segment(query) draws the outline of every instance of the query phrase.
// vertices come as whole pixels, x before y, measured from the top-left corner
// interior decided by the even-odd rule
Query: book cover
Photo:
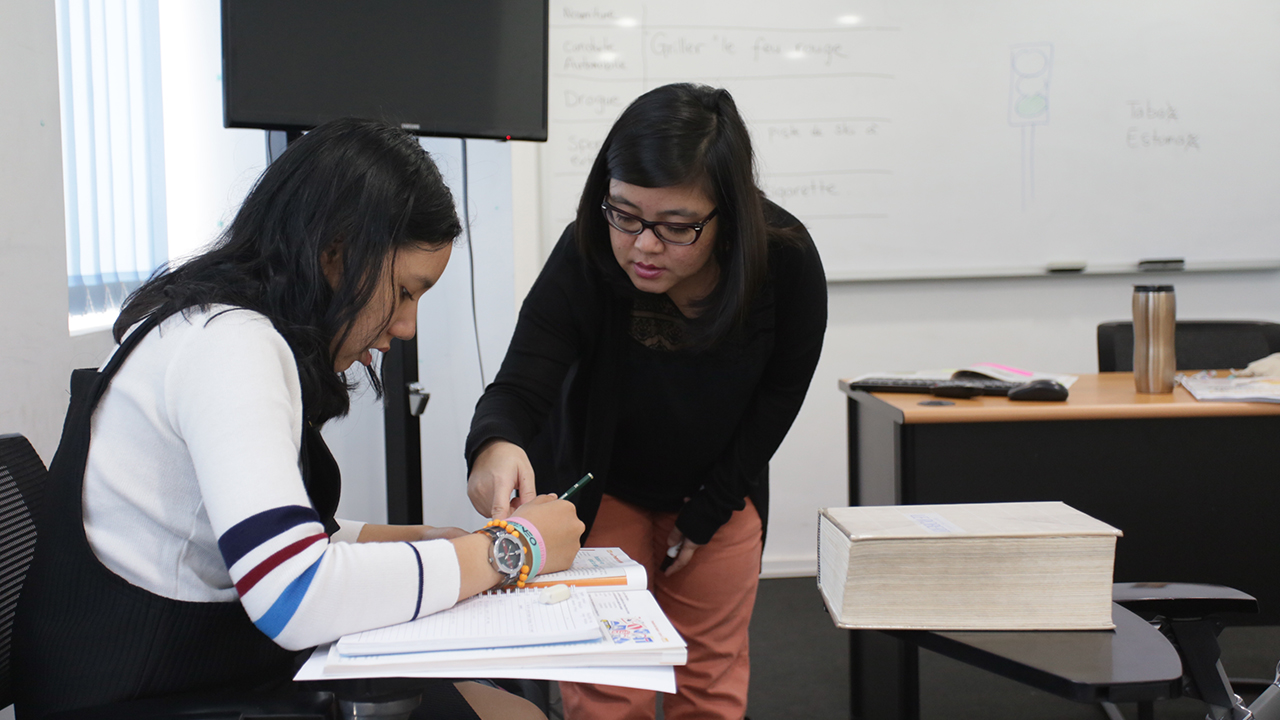
[[[901,505],[828,508],[821,511],[853,542],[871,539],[914,539],[944,536],[961,537],[1016,537],[1097,535],[1120,536],[1121,531],[1062,502],[1012,502],[1008,503],[973,503],[934,505]]]

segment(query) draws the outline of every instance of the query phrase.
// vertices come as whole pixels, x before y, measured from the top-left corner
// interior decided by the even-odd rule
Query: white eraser
[[[546,588],[541,593],[539,599],[542,604],[556,604],[564,601],[570,598],[571,594],[571,590],[569,586],[565,584],[557,584]]]

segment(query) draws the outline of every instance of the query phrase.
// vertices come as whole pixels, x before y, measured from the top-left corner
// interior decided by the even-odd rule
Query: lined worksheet
[[[471,597],[449,609],[406,623],[344,636],[337,643],[339,652],[348,655],[388,654],[427,651],[505,647],[596,640],[601,638],[601,625],[593,605],[584,594],[575,592],[567,600],[553,604],[542,604],[540,589]]]

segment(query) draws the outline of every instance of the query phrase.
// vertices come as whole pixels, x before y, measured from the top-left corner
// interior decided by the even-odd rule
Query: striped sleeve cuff
[[[245,519],[231,528],[219,538],[218,546],[243,604],[256,626],[269,637],[276,638],[294,616],[310,588],[319,564],[328,545],[328,538],[317,514],[312,508],[300,506],[285,506],[267,510]]]

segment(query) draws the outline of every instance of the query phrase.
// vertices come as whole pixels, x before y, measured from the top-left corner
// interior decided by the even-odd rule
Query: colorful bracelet
[[[540,549],[535,549],[532,536],[523,526],[503,520],[491,520],[483,527],[487,528],[496,527],[510,533],[520,540],[523,547],[527,564],[523,565],[517,577],[508,579],[501,587],[506,587],[513,584],[518,588],[523,589],[531,576],[536,575],[532,569],[541,565],[541,556]]]
[[[505,520],[504,529],[520,537],[526,548],[530,560],[529,565],[530,569],[529,578],[537,575],[545,565],[545,561],[542,555],[541,537],[528,529],[531,524],[526,520],[512,517]]]
[[[525,518],[514,516],[507,519],[509,522],[517,524],[527,532],[531,539],[531,546],[533,547],[535,560],[532,567],[537,568],[531,573],[531,577],[541,574],[545,567],[546,557],[545,551],[546,547],[545,543],[540,533],[534,524]]]

